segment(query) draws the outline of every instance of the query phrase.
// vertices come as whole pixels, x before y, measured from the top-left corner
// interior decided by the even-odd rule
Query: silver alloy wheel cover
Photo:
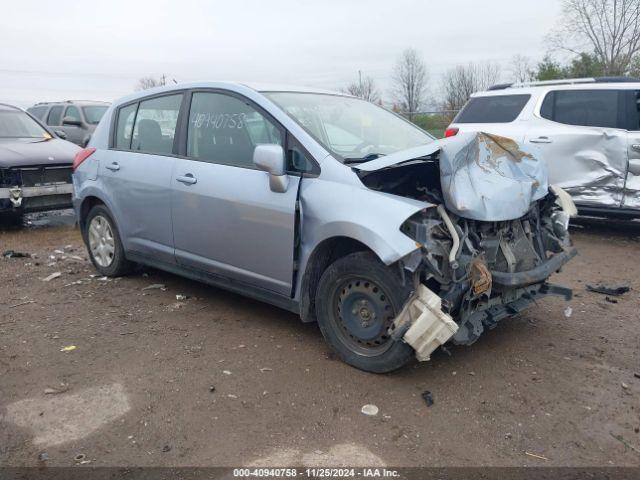
[[[93,258],[99,266],[105,268],[110,266],[113,261],[115,253],[115,242],[113,232],[109,221],[101,215],[96,215],[91,221],[88,230],[89,247]]]

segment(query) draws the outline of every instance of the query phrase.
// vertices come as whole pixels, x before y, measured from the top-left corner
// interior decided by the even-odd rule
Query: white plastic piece
[[[556,185],[550,185],[550,189],[557,197],[557,203],[563,210],[567,214],[571,217],[577,216],[577,208],[572,198],[565,190],[560,187]]]
[[[450,316],[441,310],[441,298],[425,286],[420,284],[414,297],[405,307],[397,319],[402,323],[409,321],[411,326],[402,338],[415,349],[417,360],[422,361],[428,361],[432,352],[445,343],[457,332],[458,326]]]

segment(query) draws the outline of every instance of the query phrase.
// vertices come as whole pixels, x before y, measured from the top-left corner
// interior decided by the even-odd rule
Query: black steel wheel
[[[410,287],[403,284],[397,271],[386,266],[371,252],[357,252],[337,260],[322,274],[316,298],[317,315],[320,328],[327,342],[345,362],[362,370],[378,373],[388,372],[404,366],[413,356],[413,348],[401,341],[393,340],[387,331],[402,308],[410,292]]]

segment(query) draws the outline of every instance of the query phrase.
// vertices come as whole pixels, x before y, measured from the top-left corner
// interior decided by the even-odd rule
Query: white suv
[[[486,91],[474,94],[447,129],[445,136],[455,136],[458,132],[482,131],[512,138],[518,141],[537,145],[547,162],[550,183],[560,186],[571,194],[581,214],[627,217],[640,217],[640,80],[623,78],[603,78],[599,79],[581,79],[495,86]]]

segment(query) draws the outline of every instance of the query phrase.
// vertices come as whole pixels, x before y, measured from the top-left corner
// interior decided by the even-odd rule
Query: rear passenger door
[[[183,94],[173,92],[120,107],[116,113],[115,130],[112,140],[112,148],[100,163],[100,178],[109,197],[110,202],[125,248],[129,252],[146,257],[152,262],[175,263],[171,217],[171,197],[170,190],[174,160],[176,130]]]
[[[239,283],[286,295],[291,294],[293,267],[295,216],[299,176],[291,176],[287,191],[282,193],[270,191],[268,174],[257,169],[253,163],[253,154],[256,144],[278,144],[285,147],[285,132],[268,114],[242,97],[219,91],[196,91],[192,96],[189,115],[184,129],[186,140],[182,158],[176,161],[172,183],[172,214],[176,257],[179,264]]]
[[[578,205],[617,208],[621,206],[627,166],[627,137],[623,91],[611,89],[558,89],[547,92],[540,105],[539,110],[526,135],[527,142],[538,146],[548,166],[550,183],[558,185],[568,191]]]

